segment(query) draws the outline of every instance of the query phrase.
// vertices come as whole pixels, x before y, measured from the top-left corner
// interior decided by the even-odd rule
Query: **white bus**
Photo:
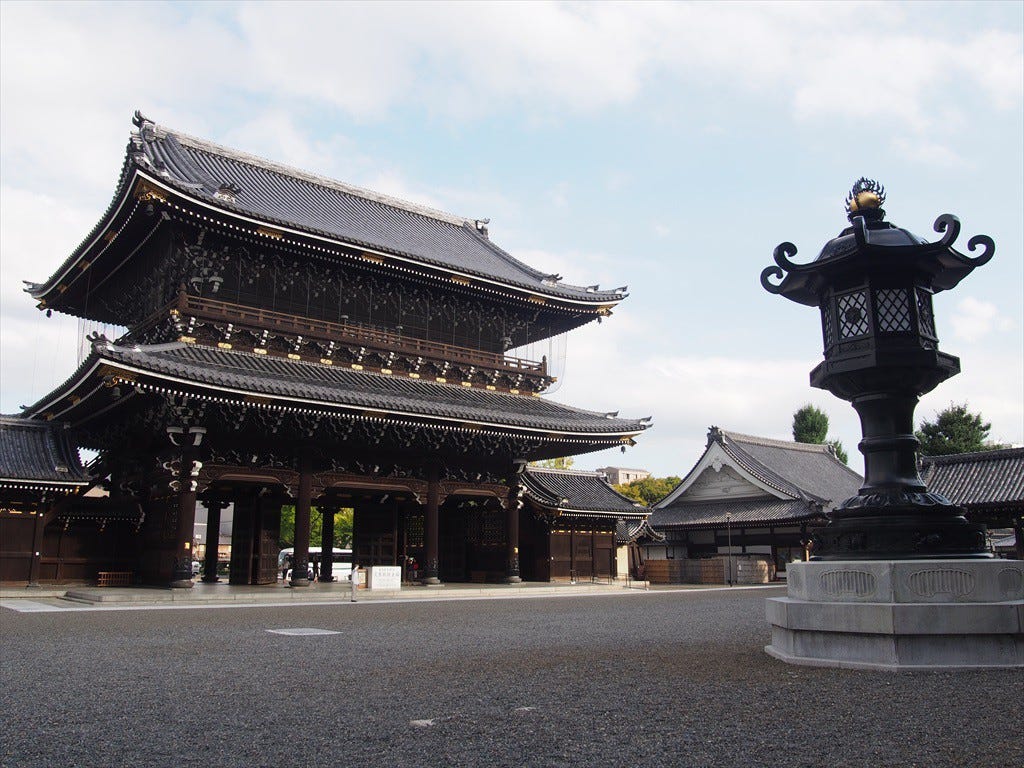
[[[346,549],[334,548],[332,558],[332,574],[336,582],[349,579],[352,566],[352,549]],[[287,548],[280,551],[278,559],[278,572],[283,580],[290,580],[292,575],[292,559],[295,548]],[[322,551],[321,547],[309,547],[309,560],[307,574],[311,581],[321,573]]]

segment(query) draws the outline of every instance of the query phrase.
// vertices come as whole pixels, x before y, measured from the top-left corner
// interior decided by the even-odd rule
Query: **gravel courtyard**
[[[0,608],[0,766],[280,766],[284,768],[331,766],[818,766],[1024,766],[1024,671],[885,673],[791,667],[769,658],[762,650],[768,639],[763,600],[781,589],[707,592],[659,592],[577,597],[267,607],[20,613]],[[329,630],[338,634],[284,635],[269,631],[298,628]]]

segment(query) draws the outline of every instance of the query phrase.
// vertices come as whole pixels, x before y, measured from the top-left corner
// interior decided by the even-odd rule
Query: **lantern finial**
[[[849,219],[855,216],[862,216],[866,218],[879,220],[885,217],[885,213],[882,207],[886,199],[884,186],[878,182],[862,176],[853,186],[846,199],[846,207]]]

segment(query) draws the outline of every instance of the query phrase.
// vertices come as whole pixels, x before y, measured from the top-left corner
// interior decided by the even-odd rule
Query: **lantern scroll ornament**
[[[943,239],[931,243],[884,220],[885,191],[880,183],[861,177],[846,198],[850,226],[825,245],[815,260],[803,265],[792,260],[798,251],[792,243],[781,243],[774,251],[775,264],[762,271],[761,284],[767,291],[820,310],[825,359],[810,374],[811,384],[851,403],[860,417],[863,437],[858,447],[865,457],[865,481],[858,495],[846,500],[829,514],[830,523],[814,537],[813,560],[987,557],[983,527],[967,522],[961,509],[939,495],[928,492],[917,471],[918,442],[913,433],[914,413],[919,397],[960,371],[959,359],[939,351],[932,304],[932,294],[952,288],[994,255],[994,241],[982,234],[968,240],[968,251],[983,250],[972,258],[952,248],[961,228],[957,217],[944,213],[933,226]]]

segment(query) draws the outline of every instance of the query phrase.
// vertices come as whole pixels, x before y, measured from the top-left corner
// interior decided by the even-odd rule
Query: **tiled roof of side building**
[[[943,495],[954,503],[967,506],[1002,505],[1017,505],[1024,509],[1024,447],[921,458],[921,474],[929,491]]]
[[[807,498],[819,501],[837,503],[856,494],[863,481],[862,477],[833,455],[828,446],[769,439],[722,430],[725,450],[753,474],[769,485],[795,498]]]
[[[52,423],[43,423],[15,416],[0,416],[0,484],[55,487],[87,485],[88,478],[81,464],[78,453],[67,440],[62,424]]]
[[[649,514],[649,509],[618,493],[596,472],[551,469],[542,467],[531,466],[525,471],[524,484],[526,492],[540,505],[568,510],[601,512],[635,516]]]
[[[28,410],[32,413],[40,412],[63,397],[87,371],[104,362],[116,363],[130,371],[140,371],[160,378],[215,391],[218,397],[230,392],[249,393],[295,401],[297,405],[378,410],[395,414],[505,427],[599,436],[636,435],[648,426],[645,422],[625,419],[608,419],[605,415],[561,405],[539,397],[510,394],[323,365],[180,343],[122,348],[113,344],[97,345],[76,374],[68,382]]]
[[[215,207],[248,215],[260,220],[407,257],[433,265],[490,278],[554,296],[603,303],[620,301],[625,293],[569,285],[512,257],[477,228],[476,221],[403,201],[237,151],[145,121],[140,132],[141,151],[134,155],[139,166],[187,195]],[[225,183],[235,185],[229,200],[217,193]]]
[[[655,510],[649,519],[650,525],[656,529],[675,528],[722,527],[731,522],[733,526],[744,526],[760,527],[776,523],[797,522],[824,516],[817,503],[798,499],[788,500],[765,496],[757,499],[718,501],[702,503],[688,503]]]

